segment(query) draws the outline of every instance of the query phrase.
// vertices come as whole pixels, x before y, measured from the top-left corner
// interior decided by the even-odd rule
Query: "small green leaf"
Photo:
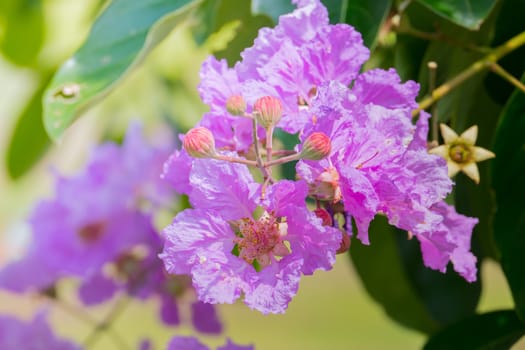
[[[408,327],[430,334],[439,329],[439,323],[434,320],[413,287],[404,265],[400,257],[395,236],[401,232],[389,225],[384,217],[378,215],[371,224],[369,231],[371,245],[366,247],[356,239],[352,240],[350,251],[351,258],[365,288],[372,298],[378,302],[392,319]]]
[[[145,1],[123,0],[114,0],[97,19],[86,41],[78,51],[60,67],[44,95],[44,125],[48,134],[56,140],[76,118],[112,91],[122,79],[136,67],[171,31],[175,26],[185,19],[188,15],[203,0],[153,0]]]
[[[492,184],[496,194],[496,211],[494,221],[494,230],[495,240],[501,254],[501,264],[509,284],[516,306],[517,315],[525,322],[525,207],[524,203],[525,191],[525,94],[517,89],[509,100],[501,114],[500,123],[497,129],[493,151],[497,154],[492,164]],[[520,81],[525,82],[525,73]]]
[[[52,75],[49,74],[42,78],[40,85],[28,101],[28,103],[20,115],[10,140],[6,155],[7,168],[9,176],[13,179],[17,179],[26,173],[45,153],[49,145],[50,141],[44,129],[42,122],[42,95]]]
[[[432,337],[424,346],[424,350],[462,350],[466,349],[473,350],[491,350],[508,349],[525,334],[525,329],[513,310],[507,310],[492,312],[475,316],[465,319],[458,323],[446,328]]]
[[[370,48],[374,46],[380,28],[383,22],[386,18],[390,10],[392,4],[392,0],[377,0],[373,1],[367,0],[323,0],[322,2],[327,6],[332,23],[348,23],[355,27],[362,35],[366,46]]]
[[[252,0],[251,5],[251,11],[253,15],[266,15],[272,19],[275,24],[279,23],[278,22],[279,16],[293,11],[295,8],[292,4],[290,0]]]
[[[479,29],[481,25],[496,3],[496,0],[417,0],[426,6],[436,13],[459,25],[471,30],[475,30]]]

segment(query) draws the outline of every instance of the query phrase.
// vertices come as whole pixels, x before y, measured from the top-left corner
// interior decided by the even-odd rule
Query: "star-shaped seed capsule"
[[[460,170],[478,184],[480,180],[479,170],[476,163],[485,160],[496,157],[494,153],[483,148],[475,146],[476,138],[477,140],[478,129],[477,125],[472,126],[458,136],[457,133],[445,124],[440,124],[441,133],[445,144],[439,146],[429,150],[429,153],[438,155],[447,160],[448,172],[449,177],[454,177]]]

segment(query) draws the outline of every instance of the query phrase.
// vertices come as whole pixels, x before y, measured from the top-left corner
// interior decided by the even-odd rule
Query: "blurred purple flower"
[[[35,350],[80,350],[81,347],[69,341],[57,338],[52,332],[46,321],[46,316],[45,312],[39,312],[31,322],[25,322],[10,316],[0,315],[0,349],[10,350],[12,349]]]

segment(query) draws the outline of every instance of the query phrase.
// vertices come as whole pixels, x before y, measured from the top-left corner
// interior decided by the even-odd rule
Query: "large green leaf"
[[[25,174],[44,154],[49,145],[50,141],[44,129],[42,122],[42,95],[51,77],[50,73],[41,78],[40,86],[37,88],[18,118],[18,120],[10,140],[6,155],[7,169],[11,178],[16,179]]]
[[[269,16],[274,22],[276,24],[278,23],[278,19],[280,15],[292,12],[295,8],[292,3],[288,0],[251,0],[251,8],[252,14],[256,15],[260,14]]]
[[[196,13],[199,20],[197,25],[192,27],[192,31],[195,38],[198,43],[202,43],[212,34],[219,31],[222,27],[229,23],[236,23],[232,40],[228,43],[224,49],[215,52],[215,56],[220,59],[225,58],[231,67],[241,58],[240,54],[245,48],[253,45],[253,41],[257,37],[258,31],[261,27],[270,27],[274,25],[269,13],[260,12],[268,8],[261,5],[252,13],[253,8],[250,7],[250,1],[224,0],[206,0]]]
[[[45,36],[44,13],[42,1],[26,0],[2,0],[0,3],[0,23],[4,22],[1,29],[1,34],[0,49],[7,58],[16,64],[27,66],[35,63],[35,60],[42,46]]]
[[[477,30],[486,18],[497,1],[495,0],[417,0],[427,6],[433,11],[438,14],[459,25],[472,30]]]
[[[407,240],[407,232],[399,231],[395,236],[396,241],[402,266],[409,281],[411,287],[424,305],[429,314],[441,327],[458,321],[466,317],[473,315],[477,307],[481,292],[481,283],[478,276],[478,280],[473,283],[468,283],[457,273],[452,269],[452,265],[449,264],[446,274],[427,268],[423,263],[420,246],[419,242],[415,239]]]
[[[371,245],[367,246],[361,244],[359,240],[353,239],[351,244],[350,253],[351,258],[365,288],[370,296],[383,307],[386,313],[394,320],[408,327],[427,333],[432,333],[439,329],[439,324],[432,317],[414,289],[405,269],[398,250],[395,235],[400,233],[394,228],[388,225],[384,217],[377,216],[371,224],[369,231]]]
[[[97,19],[86,41],[74,55],[61,66],[45,93],[44,100],[44,123],[47,133],[56,140],[75,119],[114,89],[119,81],[135,68],[159,42],[163,40],[179,22],[185,19],[188,15],[203,0],[150,0],[146,1],[124,0],[114,0]]]
[[[493,149],[496,154],[493,164],[492,181],[496,196],[497,209],[494,221],[494,231],[495,239],[501,254],[501,264],[508,281],[516,306],[517,313],[523,322],[525,319],[525,203],[525,93],[516,90],[502,112]],[[520,81],[525,82],[525,74]]]
[[[445,326],[474,314],[479,298],[481,290],[481,285],[479,281],[471,284],[466,281],[450,268],[446,274],[429,269],[423,264],[419,243],[416,238],[409,241],[407,233],[388,225],[384,217],[376,217],[369,229],[371,242],[370,246],[364,246],[357,240],[353,240],[351,248],[351,255],[355,266],[368,292],[385,310],[392,319],[406,326],[431,334]]]
[[[366,47],[373,47],[375,43],[380,27],[388,14],[392,4],[392,0],[377,0],[373,1],[365,0],[322,0],[329,12],[330,19],[332,23],[347,23],[353,25],[363,36]]]
[[[474,316],[466,319],[443,330],[431,338],[424,347],[425,350],[493,350],[508,349],[520,338],[525,334],[525,329],[513,310],[507,310],[503,311],[497,311]]]

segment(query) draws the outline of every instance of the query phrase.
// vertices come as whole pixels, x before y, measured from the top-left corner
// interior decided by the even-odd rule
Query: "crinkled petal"
[[[316,270],[320,269],[325,270],[330,270],[335,262],[335,258],[336,252],[340,245],[342,237],[341,231],[332,227],[323,226],[321,219],[317,218],[313,213],[307,210],[303,201],[302,206],[289,205],[279,212],[279,215],[287,216],[287,228],[288,234],[286,238],[290,244],[292,255],[300,257],[304,261],[301,270],[304,275],[311,275]]]
[[[285,257],[277,264],[272,264],[264,268],[257,273],[257,278],[250,288],[246,288],[245,293],[244,302],[251,308],[258,310],[264,314],[273,313],[284,313],[293,296],[295,296],[299,287],[300,273],[302,262],[301,260],[290,260],[289,257]]]
[[[189,175],[192,166],[193,158],[188,155],[184,150],[175,150],[164,164],[163,170],[161,177],[172,185],[177,192],[181,194],[189,194],[191,191],[191,187],[189,183]]]
[[[408,81],[402,84],[400,78],[395,69],[384,70],[379,68],[367,71],[360,75],[356,80],[352,90],[357,97],[359,102],[363,104],[373,104],[378,105],[392,109],[407,109],[411,110],[417,108],[416,98],[419,90],[419,84],[413,81]]]
[[[252,213],[256,206],[255,201],[250,198],[255,184],[253,178],[246,165],[239,164],[210,159],[195,159],[192,170],[190,174],[190,183],[192,187],[192,191],[190,195],[190,201],[195,208],[220,211],[223,218],[230,220],[251,217]]]
[[[345,209],[355,220],[358,230],[358,237],[363,244],[369,244],[368,231],[368,227],[378,210],[379,200],[373,187],[366,177],[359,171],[351,167],[344,167],[338,170],[342,176],[340,183]]]

